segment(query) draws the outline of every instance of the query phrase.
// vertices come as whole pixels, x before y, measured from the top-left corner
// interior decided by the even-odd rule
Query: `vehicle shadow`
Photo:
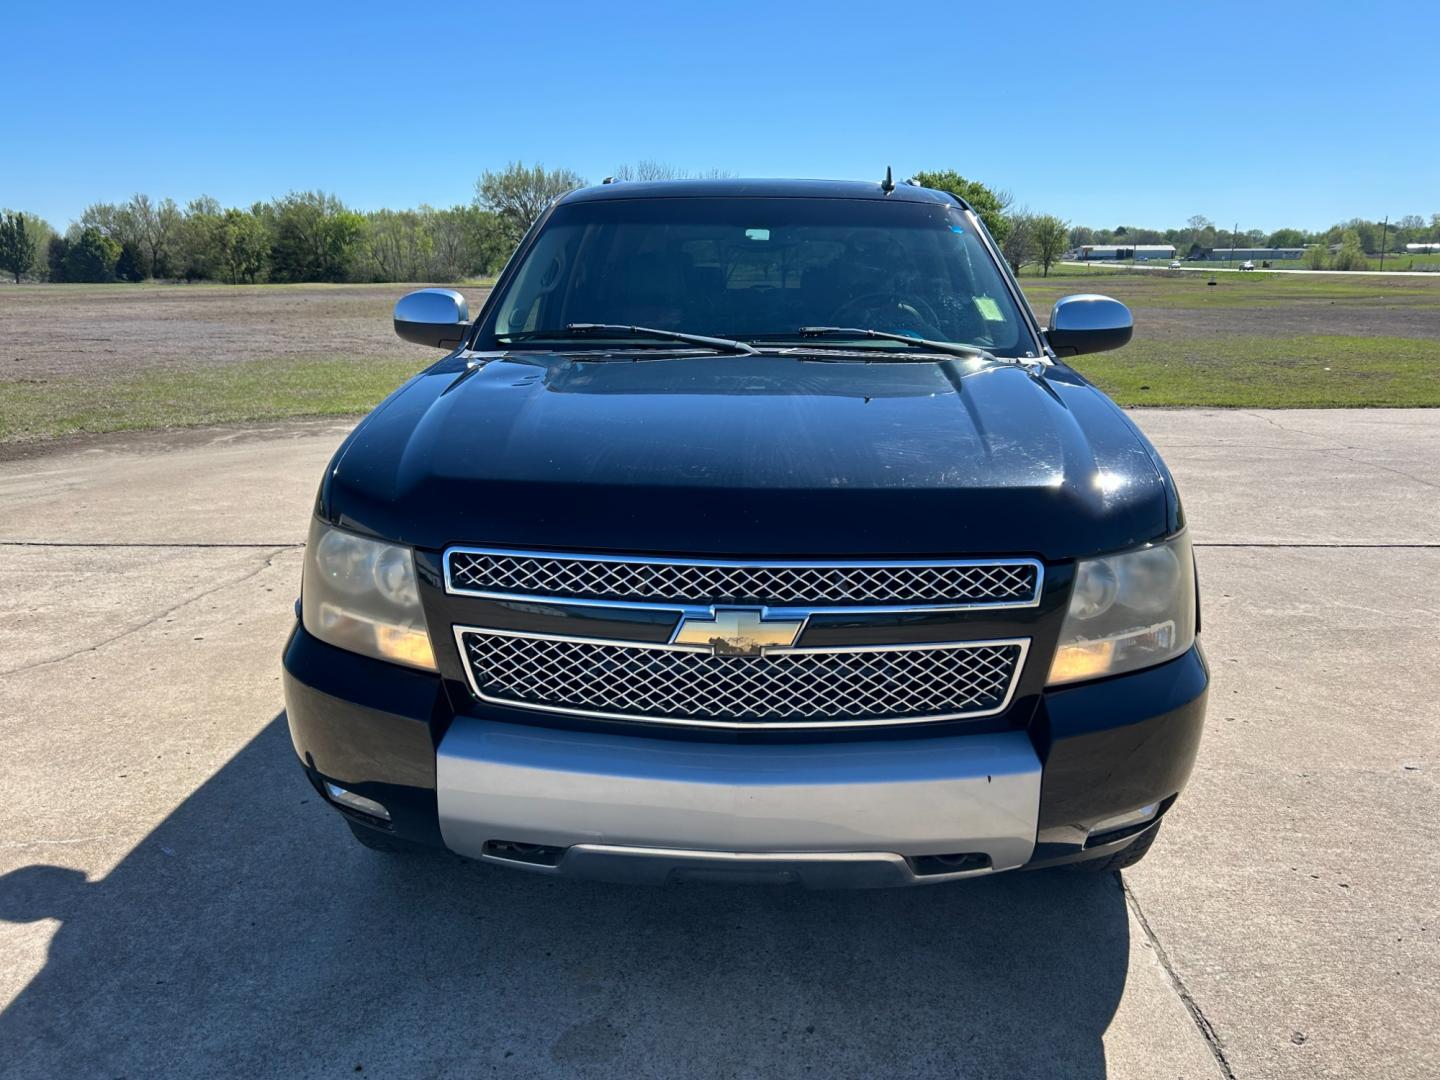
[[[914,890],[819,893],[785,889],[684,886],[660,889],[560,881],[446,857],[385,856],[360,848],[304,782],[294,762],[282,713],[102,879],[87,883],[79,871],[34,864],[0,878],[0,920],[60,919],[45,967],[0,1017],[0,1075],[7,1077],[298,1076],[469,1076],[477,1074],[619,1076],[1105,1076],[1102,1038],[1123,990],[1129,947],[1124,899],[1114,875],[1018,874]]]

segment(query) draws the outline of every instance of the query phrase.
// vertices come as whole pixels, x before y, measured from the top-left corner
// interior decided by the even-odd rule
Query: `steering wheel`
[[[893,292],[876,292],[855,297],[843,303],[830,314],[829,321],[835,325],[850,325],[856,322],[864,326],[887,330],[915,329],[927,337],[937,338],[945,336],[939,327],[939,317],[931,305],[920,297],[901,298]],[[862,314],[867,317],[857,319]]]

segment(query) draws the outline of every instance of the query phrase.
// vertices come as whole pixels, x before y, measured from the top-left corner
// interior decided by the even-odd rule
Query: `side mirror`
[[[1133,318],[1128,308],[1116,300],[1097,294],[1076,294],[1060,298],[1052,309],[1049,327],[1046,332],[1047,341],[1058,356],[1071,356],[1120,348],[1130,341],[1133,333]]]
[[[470,329],[467,302],[461,293],[448,289],[430,288],[411,292],[400,299],[395,306],[393,319],[395,332],[400,338],[413,343],[450,350],[458,347]]]

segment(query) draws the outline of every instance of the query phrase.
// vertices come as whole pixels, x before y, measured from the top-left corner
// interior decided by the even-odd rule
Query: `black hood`
[[[867,363],[764,356],[593,360],[529,353],[467,361],[452,357],[412,380],[363,422],[339,453],[322,495],[323,513],[343,525],[417,547],[439,549],[455,542],[548,549],[747,556],[846,556],[1031,554],[1054,560],[1118,549],[1167,534],[1179,525],[1173,489],[1150,445],[1111,402],[1062,366],[1040,380],[1017,366],[965,360]]]

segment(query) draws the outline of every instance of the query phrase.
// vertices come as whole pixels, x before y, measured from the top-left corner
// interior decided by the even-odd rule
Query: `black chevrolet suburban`
[[[529,230],[473,322],[460,293],[434,288],[406,295],[394,310],[397,334],[448,353],[388,397],[340,446],[321,481],[306,549],[298,620],[284,651],[284,687],[292,741],[309,779],[364,845],[383,850],[438,848],[534,872],[631,881],[725,880],[853,886],[916,885],[1055,863],[1111,870],[1142,858],[1189,776],[1200,736],[1208,684],[1191,547],[1175,483],[1154,448],[1121,410],[1065,363],[1069,356],[1122,346],[1132,334],[1129,311],[1105,296],[1066,296],[1039,327],[985,226],[961,199],[889,180],[882,183],[716,180],[605,184],[560,197]]]

